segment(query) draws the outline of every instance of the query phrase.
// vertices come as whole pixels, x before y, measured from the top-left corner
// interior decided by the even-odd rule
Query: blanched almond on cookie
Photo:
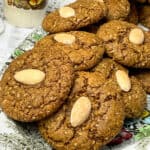
[[[91,103],[89,99],[87,98],[89,97],[80,97],[75,103],[73,106],[71,113],[71,125],[74,127],[76,127],[80,125],[86,121],[90,114],[91,110]]]
[[[59,9],[59,13],[61,17],[65,18],[69,18],[70,17],[75,16],[75,10],[73,8],[69,7],[63,7]]]
[[[55,34],[54,39],[58,42],[65,44],[70,44],[74,43],[76,39],[74,35],[66,33],[57,33],[59,34]]]
[[[44,80],[45,77],[45,73],[37,69],[26,69],[16,72],[14,76],[15,80],[21,83],[29,85],[33,85],[39,83]]]
[[[120,87],[123,91],[128,92],[131,88],[131,83],[130,79],[128,75],[125,71],[121,70],[119,70],[116,72],[116,76],[117,82]]]
[[[144,41],[144,31],[143,33],[142,29],[136,28],[134,30],[133,28],[130,32],[129,36],[129,40],[131,43],[138,44],[142,44]]]
[[[99,2],[104,3],[104,0],[96,0]]]

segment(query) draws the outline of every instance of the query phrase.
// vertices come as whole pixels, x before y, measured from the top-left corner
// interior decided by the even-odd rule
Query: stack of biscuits
[[[102,147],[110,142],[122,129],[125,118],[139,118],[142,114],[146,105],[146,92],[150,93],[150,32],[145,31],[135,24],[140,23],[150,28],[150,11],[149,0],[139,0],[130,2],[127,0],[78,0],[73,3],[56,10],[45,17],[42,25],[43,29],[49,34],[35,44],[34,48],[26,52],[14,60],[9,66],[5,72],[0,83],[0,105],[3,111],[12,119],[23,122],[37,122],[39,130],[44,139],[56,150],[98,150]]]

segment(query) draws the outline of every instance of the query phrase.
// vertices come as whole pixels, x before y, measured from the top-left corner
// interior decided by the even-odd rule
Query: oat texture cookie
[[[45,30],[51,33],[61,32],[75,30],[88,25],[91,24],[92,24],[98,21],[106,15],[106,7],[102,0],[98,0],[77,0],[77,1],[71,4],[61,8],[49,14],[45,17],[43,21],[43,25],[42,25]]]
[[[122,95],[124,103],[126,115],[127,118],[139,118],[142,114],[144,110],[144,109],[146,106],[146,94],[144,90],[142,85],[138,79],[133,76],[130,77],[131,83],[131,89],[127,92],[122,92]]]
[[[123,70],[124,71],[128,74],[128,70],[124,67],[116,62],[109,58],[103,58],[101,62],[93,68],[92,69],[91,71],[94,72],[98,72],[102,74],[103,74],[104,78],[108,79],[116,77],[115,76],[115,72],[119,70]]]
[[[74,86],[67,102],[57,113],[39,123],[39,130],[42,135],[47,142],[53,147],[58,150],[78,150],[76,149],[85,150],[99,150],[100,147],[106,144],[117,135],[122,127],[124,118],[124,111],[121,100],[119,95],[109,82],[106,82],[103,77],[98,73],[81,72],[77,74]]]
[[[107,20],[125,20],[127,17],[130,11],[130,4],[128,0],[103,0],[106,6],[108,11],[106,16]]]
[[[116,61],[123,65],[132,67],[137,68],[150,68],[150,33],[142,30],[141,28],[131,23],[130,23],[123,21],[110,21],[99,28],[97,34],[101,39],[104,43],[104,45],[106,49],[106,53],[112,58]]]
[[[94,34],[86,32],[80,31],[71,31],[73,32],[59,33],[55,34],[46,36],[37,43],[35,47],[38,49],[43,49],[43,47],[57,47],[57,49],[63,50],[70,58],[73,63],[75,70],[85,70],[89,69],[97,64],[103,56],[104,50],[102,43],[98,37]]]
[[[2,91],[1,84],[1,79],[0,81],[0,104],[1,106],[2,96],[1,95]]]
[[[141,23],[146,27],[150,28],[150,5],[143,5],[145,6],[141,5],[143,6],[139,7],[138,11],[139,13],[139,22]]]
[[[26,122],[30,122],[39,120],[51,114],[57,110],[63,103],[69,94],[73,79],[73,68],[70,60],[66,54],[62,51],[57,50],[53,49],[50,49],[42,51],[29,51],[20,56],[10,64],[8,68],[4,74],[1,81],[1,106],[3,110],[9,117],[19,121]]]
[[[121,93],[122,98],[125,108],[126,117],[129,118],[136,118],[140,117],[143,112],[146,105],[146,95],[145,91],[144,91],[141,83],[134,77],[133,76],[129,77],[128,74],[128,70],[117,63],[111,59],[107,58],[103,59],[92,71],[101,73],[106,79],[107,80],[111,79],[113,80],[113,84],[116,84],[116,90]]]
[[[131,69],[131,74],[137,77],[141,82],[144,88],[147,93],[150,93],[150,70],[146,69],[135,70]]]

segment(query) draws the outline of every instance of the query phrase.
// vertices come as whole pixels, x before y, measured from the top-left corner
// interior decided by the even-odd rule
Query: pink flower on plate
[[[121,133],[117,135],[108,145],[110,146],[117,145],[123,143],[123,141],[131,139],[133,136],[134,135],[125,129],[121,129],[123,130],[120,132]]]

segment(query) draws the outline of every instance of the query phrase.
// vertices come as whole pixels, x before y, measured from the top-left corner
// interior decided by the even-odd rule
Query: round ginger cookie
[[[122,70],[128,73],[128,70],[124,67],[116,62],[109,58],[103,58],[98,65],[97,65],[92,69],[92,73],[94,70],[94,72],[98,72],[104,75],[105,78],[107,79],[111,78],[115,76],[115,72],[118,70]]]
[[[76,149],[85,150],[99,150],[100,147],[106,144],[112,140],[120,131],[122,127],[124,119],[124,111],[120,97],[120,96],[112,86],[112,85],[106,82],[103,77],[98,73],[78,72],[73,89],[68,99],[64,105],[57,113],[46,119],[39,122],[39,130],[44,139],[54,148],[58,150],[78,150]]]
[[[126,117],[129,118],[137,118],[141,117],[141,116],[144,111],[145,106],[146,108],[146,102],[147,104],[146,99],[147,97],[142,85],[138,79],[133,76],[130,77],[131,81],[131,90],[128,92],[127,93],[123,92],[123,99],[125,106]]]
[[[143,112],[146,105],[146,94],[144,90],[142,85],[139,80],[137,80],[134,76],[128,77],[128,71],[127,69],[122,66],[111,59],[107,58],[104,58],[95,68],[94,67],[92,71],[101,73],[106,79],[107,80],[113,80],[113,84],[116,84],[116,90],[121,93],[121,96],[124,104],[126,116],[128,118],[137,118],[141,116]],[[126,75],[127,77],[123,77],[122,79],[118,79],[120,78],[119,76],[124,76]],[[123,74],[121,75],[121,73],[125,73]],[[128,82],[125,80],[129,80]]]
[[[88,25],[96,22],[103,18],[106,14],[106,7],[102,1],[100,0],[78,0],[74,2],[55,11],[51,13],[50,13],[44,18],[42,26],[43,26],[44,30],[49,31],[47,32],[54,33],[61,32],[75,30]]]
[[[62,51],[51,49],[49,48],[48,50],[40,51],[29,51],[20,56],[11,63],[8,68],[5,72],[2,78],[1,83],[1,100],[2,98],[1,104],[2,110],[12,119],[24,122],[31,122],[40,120],[56,111],[64,102],[68,95],[70,91],[72,84],[74,76],[73,69],[71,62],[68,56]]]
[[[114,60],[119,63],[126,66],[136,68],[150,68],[150,41],[149,32],[143,31],[142,29],[135,25],[134,24],[123,21],[110,21],[99,28],[97,34],[101,39],[104,43],[104,45],[106,49],[106,53]]]
[[[1,95],[2,91],[1,84],[1,79],[0,81],[0,106],[1,108],[2,96]]]
[[[59,49],[64,51],[70,58],[74,66],[74,69],[77,71],[86,70],[91,68],[97,64],[103,56],[104,50],[102,43],[98,37],[95,34],[82,31],[70,31],[72,32],[60,33],[49,35],[40,40],[35,46],[35,48],[43,50],[43,47],[56,47]]]
[[[120,1],[116,0],[104,0],[104,2],[107,8],[108,12],[106,16],[106,19],[109,20],[125,20],[127,17],[130,11],[130,4],[128,0],[118,0]]]
[[[150,93],[150,70],[146,69],[135,70],[131,69],[131,74],[140,80],[144,88],[147,93]]]

